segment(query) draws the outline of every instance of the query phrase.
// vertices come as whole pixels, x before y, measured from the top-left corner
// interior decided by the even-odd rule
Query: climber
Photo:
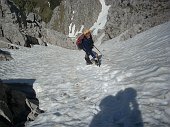
[[[83,33],[84,37],[83,35],[82,44],[82,48],[85,52],[86,53],[85,56],[86,63],[87,65],[92,64],[92,63],[89,57],[91,55],[95,61],[95,65],[96,64],[98,63],[97,54],[98,53],[96,53],[92,50],[94,45],[94,42],[92,38],[91,31],[92,30],[85,30]]]

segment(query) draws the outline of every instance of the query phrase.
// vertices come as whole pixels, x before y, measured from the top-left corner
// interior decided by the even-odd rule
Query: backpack
[[[82,42],[82,41],[84,37],[83,33],[82,35],[79,36],[76,42],[76,44],[79,50],[83,49]]]

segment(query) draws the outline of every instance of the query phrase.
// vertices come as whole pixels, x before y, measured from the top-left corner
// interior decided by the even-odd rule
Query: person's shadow
[[[119,91],[115,96],[109,95],[111,96],[108,96],[102,100],[99,106],[101,111],[96,115],[94,117],[91,122],[89,127],[143,127],[143,122],[142,118],[141,113],[138,106],[137,99],[136,101],[137,94],[136,90],[132,88],[127,88],[123,91]]]

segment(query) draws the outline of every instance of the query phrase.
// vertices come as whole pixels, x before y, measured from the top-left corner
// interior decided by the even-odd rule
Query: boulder
[[[26,34],[26,39],[27,37],[25,45],[23,46],[27,47],[31,47],[33,45],[39,45],[38,39],[34,37],[27,35]]]
[[[13,59],[10,54],[10,53],[6,51],[2,51],[0,48],[0,61],[8,61]]]
[[[47,46],[47,43],[42,40],[41,38],[37,38],[38,40],[38,42],[40,45]]]

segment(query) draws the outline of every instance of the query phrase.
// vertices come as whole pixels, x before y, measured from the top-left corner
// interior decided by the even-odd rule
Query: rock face
[[[69,26],[73,27],[75,24],[75,31],[80,31],[80,30],[83,24],[86,28],[90,28],[97,19],[99,14],[101,10],[101,5],[99,0],[85,0],[87,1],[81,0],[68,0],[66,1],[62,0],[61,4],[60,5],[54,9],[52,18],[49,24],[48,23],[49,28],[54,29],[65,34],[69,34]]]
[[[10,53],[6,51],[2,51],[0,48],[0,61],[8,61],[13,59],[10,54]]]
[[[106,38],[113,38],[119,35],[124,32],[125,32],[121,38],[121,40],[125,40],[132,37],[137,34],[150,28],[168,21],[170,20],[170,1],[168,0],[159,1],[161,0],[156,1],[146,0],[117,0],[119,1],[106,0],[106,2],[108,5],[112,5],[109,11],[108,17],[108,21],[105,27]]]
[[[0,124],[2,127],[17,126],[24,126],[25,122],[29,120],[34,120],[38,114],[42,113],[43,111],[39,109],[39,103],[34,90],[28,85],[30,84],[20,83],[6,83],[4,84],[1,80],[0,83],[0,90],[1,88],[0,97]]]
[[[168,21],[170,20],[170,1],[168,0],[159,1],[143,0],[119,0],[115,1],[111,0],[105,0],[105,4],[107,5],[111,5],[109,9],[109,12],[107,16],[107,22],[104,29],[101,34],[98,30],[99,37],[104,31],[105,34],[104,40],[105,39],[106,40],[111,39],[121,34],[122,34],[121,39],[122,41],[132,37],[137,34],[150,28]],[[68,0],[66,1],[62,1],[62,3],[53,11],[53,15],[51,20],[48,26],[50,29],[54,29],[65,34],[66,34],[70,33],[69,28],[70,27],[76,31],[80,31],[81,27],[85,28],[89,28],[93,26],[93,25],[96,21],[100,12],[101,12],[101,4],[102,0],[91,0],[93,1],[87,0],[86,1],[80,0],[77,1],[73,0]]]
[[[53,45],[57,45],[65,48],[72,49],[76,49],[75,41],[74,41],[70,38],[69,38],[65,35],[54,30],[50,29],[44,29],[43,33],[43,37],[44,41],[49,43]]]
[[[30,47],[31,44],[39,44],[37,38],[41,36],[41,27],[42,29],[41,19],[38,15],[31,13],[27,14],[16,6],[12,1],[8,0],[1,0],[0,3],[0,40],[2,40],[7,44],[0,44],[1,47],[9,48],[11,47],[10,44],[18,45],[23,46]],[[41,44],[44,45],[45,45],[45,41],[44,43],[42,39]]]

